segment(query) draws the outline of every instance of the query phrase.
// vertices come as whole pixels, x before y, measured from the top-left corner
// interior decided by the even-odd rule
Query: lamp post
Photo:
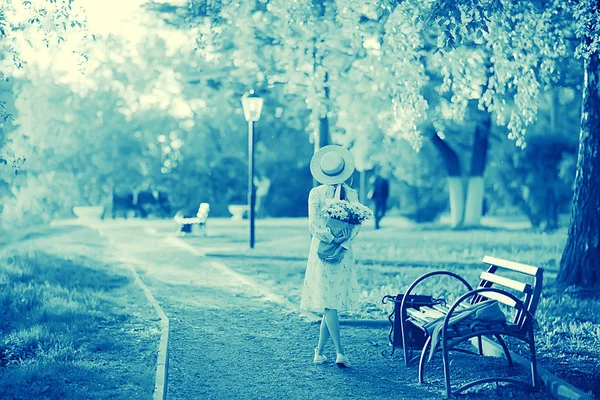
[[[246,94],[241,98],[245,118],[248,123],[248,179],[248,210],[250,230],[250,235],[249,242],[250,248],[254,248],[255,236],[254,222],[255,218],[255,202],[254,177],[254,123],[260,119],[261,112],[263,104],[263,99],[260,97],[255,95],[253,91],[249,91],[251,92]]]

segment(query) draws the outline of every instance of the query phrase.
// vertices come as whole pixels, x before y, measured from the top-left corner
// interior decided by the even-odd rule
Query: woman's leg
[[[322,355],[322,353],[327,342],[330,336],[325,316],[323,316],[320,327],[320,333],[319,340],[317,348],[317,354]]]
[[[328,309],[326,308],[324,312],[324,319],[326,320],[326,324],[337,352],[339,354],[345,355],[343,348],[341,344],[339,324],[339,320],[338,313],[336,309]]]

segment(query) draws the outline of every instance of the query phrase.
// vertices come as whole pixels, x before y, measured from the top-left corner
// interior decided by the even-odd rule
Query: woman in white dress
[[[340,146],[330,145],[322,148],[314,154],[310,166],[312,175],[321,185],[310,190],[308,202],[309,227],[312,238],[305,276],[300,307],[312,311],[322,313],[319,341],[314,351],[314,364],[324,364],[327,360],[322,351],[331,336],[337,354],[335,363],[341,368],[350,366],[341,342],[340,335],[338,311],[346,311],[354,309],[358,304],[358,289],[357,274],[351,246],[359,230],[359,225],[346,229],[341,237],[336,238],[327,226],[322,207],[326,199],[336,199],[352,201],[358,201],[357,193],[344,183],[354,173],[354,158],[348,150]],[[317,252],[320,242],[341,244],[336,251],[337,261],[325,262],[319,258]]]

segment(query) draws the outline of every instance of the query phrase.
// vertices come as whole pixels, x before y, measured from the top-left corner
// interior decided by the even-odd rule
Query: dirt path
[[[317,367],[312,364],[312,350],[316,341],[317,325],[309,323],[297,314],[269,301],[256,293],[252,287],[235,282],[209,259],[196,256],[171,246],[163,238],[146,233],[138,228],[120,226],[114,229],[104,227],[102,232],[111,239],[126,261],[134,263],[143,280],[149,285],[171,322],[170,339],[168,399],[223,399],[228,398],[251,399],[325,399],[329,398],[368,399],[411,398],[428,399],[439,398],[439,394],[403,381],[410,381],[396,359],[387,360],[380,357],[381,343],[372,344],[374,336],[385,337],[385,331],[375,332],[370,328],[346,328],[343,333],[348,353],[355,364],[355,368],[340,370],[333,363]],[[331,347],[326,355],[334,359],[334,353]]]

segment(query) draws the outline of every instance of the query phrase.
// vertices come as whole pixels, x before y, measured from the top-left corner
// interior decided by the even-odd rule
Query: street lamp
[[[243,95],[241,99],[245,118],[248,123],[248,146],[249,150],[248,155],[248,195],[250,235],[250,241],[249,239],[250,248],[254,248],[255,237],[254,232],[255,202],[254,177],[254,122],[258,121],[260,118],[263,102],[262,98],[254,94],[254,90]]]

